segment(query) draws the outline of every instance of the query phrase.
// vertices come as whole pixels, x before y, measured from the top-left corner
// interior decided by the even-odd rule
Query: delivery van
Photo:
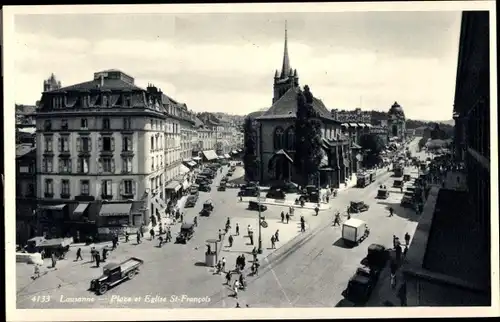
[[[352,218],[344,222],[342,229],[342,238],[344,242],[349,245],[357,245],[365,239],[369,234],[369,230],[365,222],[356,218]]]

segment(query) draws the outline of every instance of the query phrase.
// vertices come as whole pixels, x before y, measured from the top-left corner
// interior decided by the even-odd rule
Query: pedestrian
[[[76,261],[80,260],[79,259],[83,260],[81,253],[81,248],[78,248],[77,252],[76,253]]]
[[[228,217],[226,221],[226,227],[230,227],[228,228],[232,227],[230,225],[230,218]]]
[[[252,266],[252,270],[254,275],[258,275],[258,270],[260,265],[258,259],[256,259],[253,264]]]
[[[303,222],[301,222],[301,232],[305,232],[305,223]]]
[[[274,234],[271,238],[271,248],[274,249],[275,247],[275,240],[276,242]]]
[[[225,272],[226,260],[224,256],[222,259],[222,264],[221,268],[223,272]]]
[[[243,253],[241,256],[241,263],[242,269],[243,271],[246,265],[246,261],[245,256]]]
[[[92,247],[91,250],[91,259],[93,263],[95,260],[95,254],[96,250],[95,247]]]
[[[316,216],[318,216],[319,211],[319,207],[318,206],[320,205],[317,205],[314,210],[315,210]]]
[[[129,234],[127,230],[125,233],[125,242],[127,242],[128,244],[129,238]]]
[[[233,243],[233,237],[231,234],[228,239],[229,243],[229,247],[232,247]]]
[[[193,219],[194,226],[197,227],[198,226],[198,222],[197,217],[196,215]]]
[[[34,267],[34,274],[32,278],[32,279],[36,279],[40,277],[40,269],[38,264],[35,264]]]
[[[254,245],[253,233],[251,230],[249,236],[250,240],[250,244],[253,245]]]
[[[117,246],[116,243],[115,237],[113,235],[112,242],[112,249],[115,250]]]
[[[219,229],[218,236],[218,240],[221,241],[222,241],[222,233],[221,229]]]
[[[389,213],[390,213],[389,217],[392,217],[393,215],[394,210],[391,206],[389,209]]]
[[[338,211],[335,215],[334,224],[335,227],[337,225],[340,226],[340,214]]]
[[[285,215],[283,211],[281,213],[281,221],[283,224],[285,217]]]
[[[237,308],[241,308],[239,302],[237,302],[236,307]]]
[[[237,223],[236,222],[236,227],[235,228],[237,237],[238,236],[240,235],[239,227],[239,224]]]
[[[108,249],[105,247],[104,247],[102,251],[102,261],[105,262],[106,262]]]
[[[137,244],[140,244],[141,242],[141,233],[137,232],[136,236]]]
[[[238,298],[238,296],[239,282],[240,281],[236,280],[233,287],[234,293],[234,297],[237,298]]]
[[[242,195],[239,196],[239,201],[242,202],[243,200],[242,199]]]
[[[231,272],[228,271],[225,276],[227,286],[228,285],[229,285],[231,281]]]
[[[288,225],[290,218],[290,216],[287,212],[285,216],[286,218],[286,222]]]
[[[144,226],[141,226],[141,230],[140,228],[138,232],[139,238],[140,241],[140,237],[144,237]]]
[[[397,241],[398,237],[397,239],[396,235],[393,235],[393,249],[396,249]]]
[[[161,248],[163,244],[163,237],[160,235],[158,239],[159,239],[159,247]]]
[[[256,247],[254,247],[252,251],[253,258],[253,262],[255,262],[257,259],[257,255],[258,253]]]
[[[100,267],[101,257],[100,259],[100,255],[97,251],[95,255],[96,263],[96,267]]]
[[[278,242],[279,242],[279,228],[275,233],[275,241]]]
[[[408,232],[407,231],[404,237],[406,245],[409,245],[410,240],[410,236]]]
[[[329,195],[327,195],[326,198],[326,202],[329,203],[330,199]]]
[[[151,240],[155,239],[154,238],[155,233],[153,228],[151,228],[150,233]]]

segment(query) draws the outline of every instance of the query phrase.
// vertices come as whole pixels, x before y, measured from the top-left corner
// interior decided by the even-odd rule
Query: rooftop
[[[117,90],[115,91],[124,90],[144,90],[139,87],[125,81],[121,79],[112,79],[104,78],[101,85],[101,79],[96,79],[89,81],[68,86],[64,87],[49,92],[52,93],[59,93],[67,91],[84,91],[89,90],[87,91],[96,90]]]
[[[34,105],[28,105],[16,104],[15,107],[15,114],[21,115],[26,114],[32,114],[36,112],[36,106]]]
[[[37,148],[30,143],[25,143],[21,144],[17,144],[16,147],[16,158],[21,157],[35,150]]]

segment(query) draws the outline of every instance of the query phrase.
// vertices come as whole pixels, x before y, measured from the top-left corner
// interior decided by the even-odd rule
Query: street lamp
[[[258,202],[258,234],[259,232],[258,241],[258,250],[257,250],[259,254],[262,254],[263,250],[262,249],[262,244],[261,225],[261,210],[260,195],[261,191],[260,190],[260,185],[258,181],[257,183],[257,188],[258,194],[257,198]]]

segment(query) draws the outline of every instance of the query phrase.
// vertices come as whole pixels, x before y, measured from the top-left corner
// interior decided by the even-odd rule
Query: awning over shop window
[[[73,214],[75,215],[79,215],[83,214],[88,207],[89,205],[89,203],[80,203],[74,211]]]
[[[219,155],[218,158],[219,159],[224,159],[225,157],[223,155]]]
[[[67,205],[65,204],[60,204],[56,205],[43,205],[39,207],[39,209],[46,210],[61,210]]]
[[[200,157],[193,157],[193,160],[197,161],[201,161],[203,159]]]
[[[100,211],[99,215],[103,217],[114,216],[129,216],[132,205],[131,203],[117,203],[115,204],[103,204]]]
[[[357,124],[355,123],[349,123],[349,127],[357,127]]]
[[[189,162],[184,161],[184,165],[185,165],[190,168],[194,168],[197,164],[193,161],[187,161]]]
[[[191,170],[183,164],[181,164],[180,167],[179,172],[180,170],[180,174],[184,174],[189,172]]]
[[[349,125],[348,123],[342,123],[341,126],[346,127],[350,126]]]
[[[231,158],[229,154],[224,154],[224,156],[226,159],[230,159]]]
[[[238,151],[234,150],[232,150],[231,153],[234,154],[238,154]]]
[[[183,185],[182,183],[183,189],[185,189],[189,188],[191,184],[190,184],[188,180],[184,180]]]
[[[165,188],[167,190],[173,190],[177,191],[180,187],[180,183],[178,181],[172,180],[174,181],[170,181]]]
[[[218,159],[218,157],[214,150],[206,150],[208,151],[203,151],[203,154],[205,158],[207,161],[211,161],[217,159]]]

